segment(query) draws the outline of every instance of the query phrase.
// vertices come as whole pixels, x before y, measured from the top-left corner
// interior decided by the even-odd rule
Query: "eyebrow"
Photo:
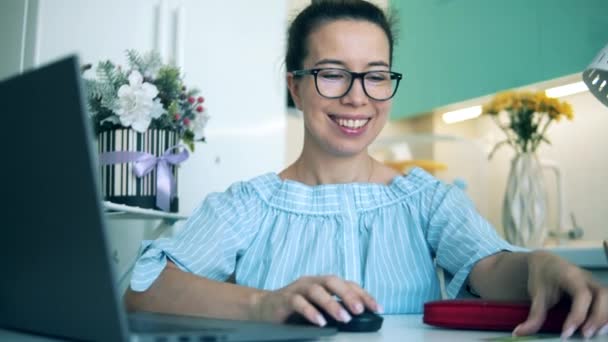
[[[323,59],[318,61],[313,65],[316,66],[323,64],[336,64],[341,66],[346,67],[345,63],[339,60],[331,59]],[[389,67],[389,66],[386,62],[382,61],[372,61],[374,62],[370,62],[366,65],[370,66],[382,66]]]

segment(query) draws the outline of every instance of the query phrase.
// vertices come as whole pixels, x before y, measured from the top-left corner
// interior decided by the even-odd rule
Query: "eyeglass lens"
[[[333,98],[342,97],[350,90],[352,82],[352,76],[348,71],[340,69],[323,69],[318,72],[316,79],[318,92],[323,96]],[[363,78],[363,86],[366,93],[369,97],[378,100],[385,100],[393,96],[398,80],[392,78],[390,72],[386,71],[367,72]]]

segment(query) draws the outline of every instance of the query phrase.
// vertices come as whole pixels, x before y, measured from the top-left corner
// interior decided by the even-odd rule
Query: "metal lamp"
[[[606,45],[599,53],[583,73],[583,80],[593,95],[602,103],[608,107],[608,45]]]
[[[608,106],[608,45],[606,45],[599,53],[596,57],[583,73],[583,79],[590,91],[600,102],[607,106]],[[603,243],[604,251],[608,261],[608,240],[604,240]]]

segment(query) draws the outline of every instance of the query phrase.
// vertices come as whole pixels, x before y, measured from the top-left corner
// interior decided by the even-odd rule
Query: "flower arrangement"
[[[133,50],[127,50],[128,66],[126,70],[110,61],[101,61],[96,68],[97,79],[85,79],[85,85],[87,92],[89,110],[92,116],[96,133],[107,130],[123,127],[131,128],[137,132],[143,133],[150,128],[167,130],[177,132],[178,137],[193,151],[195,141],[205,141],[204,129],[209,119],[208,112],[204,106],[204,97],[198,96],[199,90],[192,88],[188,88],[184,85],[178,68],[170,65],[163,65],[158,53],[152,52],[142,55]],[[85,72],[91,66],[83,68]]]
[[[483,106],[482,113],[489,115],[506,134],[506,140],[499,142],[490,153],[490,159],[498,148],[505,144],[511,145],[518,153],[535,152],[542,142],[550,143],[546,136],[547,129],[553,121],[559,121],[563,116],[572,121],[573,115],[572,107],[566,102],[560,101],[555,98],[547,97],[544,91],[533,92],[525,91],[519,92],[507,91],[499,93],[488,103]]]

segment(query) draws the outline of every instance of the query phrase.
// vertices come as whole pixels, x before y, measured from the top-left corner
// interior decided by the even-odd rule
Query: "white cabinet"
[[[285,84],[282,70],[287,26],[287,11],[285,2],[273,0],[257,1],[243,0],[223,1],[175,0],[175,13],[180,13],[177,26],[181,28],[176,36],[179,41],[176,54],[183,57],[183,67],[186,73],[186,81],[199,87],[206,99],[211,118],[208,125],[206,144],[198,143],[195,152],[180,171],[179,191],[181,212],[188,214],[203,196],[212,191],[224,190],[229,184],[237,180],[248,179],[267,171],[279,171],[285,166],[286,122]]]
[[[86,0],[38,0],[36,34],[36,44],[34,60],[35,66],[63,56],[69,53],[77,53],[83,63],[96,63],[100,60],[109,59],[117,61],[124,61],[124,50],[130,48],[145,51],[155,48],[155,42],[156,12],[159,1],[151,0],[106,0],[102,1]]]

